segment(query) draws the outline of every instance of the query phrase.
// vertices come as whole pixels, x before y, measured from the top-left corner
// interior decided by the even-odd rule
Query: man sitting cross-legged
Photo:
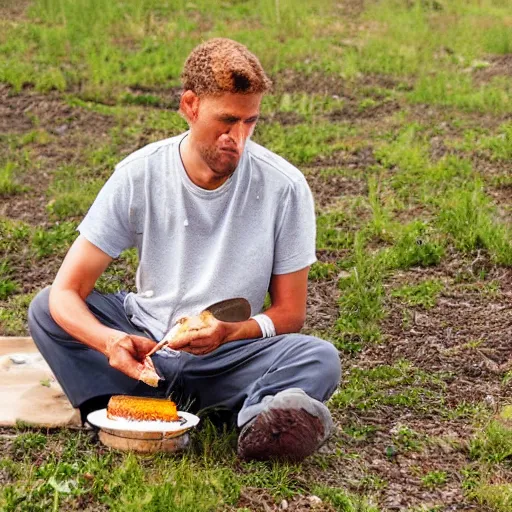
[[[339,384],[341,370],[338,352],[329,342],[299,333],[305,318],[308,270],[315,259],[315,223],[313,198],[303,175],[287,161],[249,140],[258,119],[262,97],[271,85],[257,58],[242,45],[227,39],[212,39],[194,49],[184,65],[180,111],[190,126],[186,133],[142,147],[119,163],[78,228],[80,234],[65,258],[53,284],[36,296],[29,309],[29,328],[34,339],[73,406],[80,408],[84,419],[89,411],[103,407],[111,395],[178,396],[192,404],[193,410],[222,409],[235,415],[240,430],[238,452],[242,458],[300,460],[314,452],[327,439],[333,424],[325,402]],[[209,333],[173,346],[179,350],[179,358],[160,350],[150,357],[161,380],[156,389],[139,381],[145,357],[182,315],[196,314],[217,301],[243,296],[250,302],[253,318],[238,323],[218,321]],[[138,248],[137,293],[101,294],[93,290],[96,282],[114,258],[129,246]],[[262,313],[266,291],[270,291],[271,307]]]

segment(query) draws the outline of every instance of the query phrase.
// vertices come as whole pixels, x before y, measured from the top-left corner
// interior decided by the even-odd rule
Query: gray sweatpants
[[[267,338],[249,339],[226,343],[210,354],[197,356],[182,352],[176,358],[160,350],[152,358],[158,373],[165,378],[156,389],[131,378],[111,367],[103,354],[74,339],[55,323],[49,312],[49,288],[45,288],[35,297],[29,308],[29,328],[37,347],[49,365],[72,405],[76,407],[97,396],[120,394],[161,397],[170,395],[180,406],[194,412],[219,408],[238,415],[237,424],[241,426],[259,413],[262,398],[290,388],[301,388],[313,399],[323,402],[332,395],[340,381],[341,369],[338,352],[332,344],[315,337],[299,334],[288,334]],[[86,300],[89,309],[102,324],[124,332],[149,337],[130,322],[124,311],[123,302],[126,292],[106,295],[93,291]]]

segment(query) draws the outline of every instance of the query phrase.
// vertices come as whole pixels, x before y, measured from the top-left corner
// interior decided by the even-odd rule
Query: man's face
[[[202,158],[216,176],[222,177],[231,175],[235,170],[241,157],[246,141],[252,134],[259,116],[262,94],[241,94],[225,93],[219,96],[205,96],[198,99],[199,103],[197,117],[190,125],[191,133],[191,140]]]

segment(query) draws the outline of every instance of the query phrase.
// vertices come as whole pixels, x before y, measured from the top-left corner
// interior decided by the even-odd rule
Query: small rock
[[[11,361],[15,364],[21,365],[22,364],[26,364],[27,360],[25,356],[21,355],[11,355],[10,358]]]
[[[55,128],[54,130],[56,134],[61,135],[65,133],[68,129],[70,127],[66,124],[62,124]]]
[[[315,495],[313,495],[309,497],[308,500],[312,506],[317,506],[321,504],[322,504],[322,499]]]
[[[496,402],[495,398],[491,395],[486,395],[484,399],[485,404],[490,408],[495,408],[496,404]]]
[[[289,505],[288,504],[287,500],[283,499],[280,504],[280,509],[283,510],[287,510]]]

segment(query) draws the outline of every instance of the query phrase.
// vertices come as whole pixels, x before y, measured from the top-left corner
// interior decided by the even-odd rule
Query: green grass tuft
[[[27,314],[29,305],[36,293],[30,293],[28,294],[20,294],[11,296],[4,302],[5,306],[0,304],[0,330],[2,334],[7,336],[26,335],[27,331]]]
[[[512,429],[501,423],[493,419],[485,429],[478,434],[471,440],[469,448],[469,454],[472,459],[479,460],[483,462],[491,463],[512,462]]]
[[[316,486],[313,491],[315,494],[324,500],[332,504],[336,511],[341,512],[379,512],[377,505],[373,504],[371,499],[354,495],[341,488],[322,486]]]
[[[391,292],[391,296],[399,299],[403,303],[409,306],[419,306],[428,309],[436,305],[438,297],[443,287],[443,283],[438,280],[429,279],[416,285],[405,285]]]
[[[336,322],[335,329],[340,338],[355,338],[362,341],[376,341],[380,339],[380,334],[378,323],[384,316],[383,304],[384,290],[382,282],[384,269],[380,257],[369,257],[364,250],[362,237],[356,234],[353,265],[349,276],[340,279],[338,285],[341,291],[339,300],[340,310],[339,317]]]
[[[39,227],[34,230],[32,241],[32,246],[37,258],[41,258],[52,255],[64,253],[71,245],[78,235],[76,228],[76,223],[70,222],[61,222],[48,229],[44,229]]]
[[[421,478],[421,480],[424,486],[429,489],[434,489],[437,487],[443,486],[447,481],[448,477],[445,471],[438,470],[434,470],[429,472]]]
[[[16,194],[23,192],[26,188],[17,183],[15,176],[18,169],[17,164],[9,161],[0,167],[0,197],[5,196]]]
[[[325,157],[330,155],[335,151],[346,147],[344,140],[347,136],[354,134],[355,130],[349,123],[333,123],[319,122],[312,125],[311,122],[286,127],[279,123],[259,124],[254,136],[254,140],[296,165],[308,163],[321,156]]]
[[[484,482],[480,482],[470,491],[469,496],[479,504],[487,507],[494,512],[510,512],[512,509],[512,484],[508,483],[500,484],[495,484]]]
[[[354,235],[350,228],[350,218],[343,212],[336,211],[332,212],[328,212],[317,215],[316,221],[317,227],[317,249],[335,250],[348,248],[353,246],[354,240]]]
[[[311,267],[309,273],[309,279],[317,281],[330,279],[334,277],[337,268],[336,264],[327,262],[322,262],[316,261]]]
[[[406,269],[417,266],[424,267],[434,266],[439,264],[445,252],[443,241],[439,235],[435,233],[431,226],[421,220],[417,220],[403,226],[399,226],[397,230],[396,239],[392,247],[385,252],[385,258],[389,269]]]
[[[400,361],[393,365],[384,365],[368,370],[352,368],[341,388],[337,391],[331,399],[331,403],[336,407],[343,409],[348,408],[359,410],[368,410],[376,408],[389,406],[396,407],[403,407],[415,410],[434,410],[441,407],[444,402],[443,393],[446,386],[441,377],[415,368],[412,364],[406,361]]]
[[[88,210],[105,182],[105,179],[92,179],[87,177],[81,177],[79,172],[72,167],[66,167],[58,171],[53,182],[48,191],[52,198],[47,205],[47,211],[60,219],[65,219],[71,217],[83,216]],[[101,161],[103,156],[98,155],[97,151],[91,156],[91,160],[98,166]],[[112,162],[108,161],[107,165]]]
[[[441,204],[438,219],[438,224],[443,231],[450,236],[456,248],[465,253],[472,253],[480,249],[486,250],[495,263],[509,266],[512,265],[512,234],[509,227],[498,222],[495,213],[495,208],[484,192],[480,182],[476,182],[473,186],[465,190],[454,190],[441,199]]]
[[[8,261],[9,260],[5,259],[0,261],[0,300],[4,300],[8,297],[13,294],[18,290],[18,286],[16,282],[10,278],[12,274],[12,270]]]
[[[484,138],[481,143],[482,148],[490,150],[492,157],[497,160],[501,160],[510,161],[512,158],[512,123],[508,123],[501,126],[498,136]]]

